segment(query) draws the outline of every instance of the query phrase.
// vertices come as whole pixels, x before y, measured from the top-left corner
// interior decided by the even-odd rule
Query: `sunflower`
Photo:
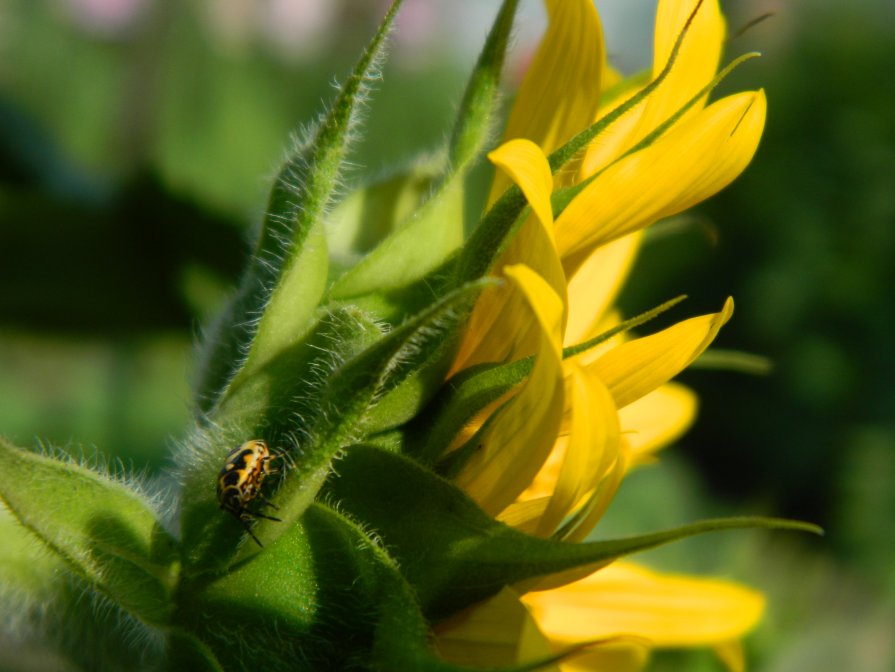
[[[682,212],[727,185],[747,166],[755,152],[764,126],[766,105],[763,91],[739,93],[708,103],[706,94],[717,74],[726,27],[716,1],[659,1],[651,78],[623,79],[607,65],[599,17],[590,0],[546,0],[550,24],[521,86],[506,127],[503,144],[488,156],[499,169],[491,190],[492,205],[512,182],[525,194],[531,212],[495,267],[504,284],[487,289],[476,305],[451,372],[456,374],[476,365],[535,357],[530,377],[507,398],[496,401],[454,443],[459,447],[476,435],[478,450],[454,479],[486,512],[526,533],[578,542],[591,533],[626,473],[682,434],[695,418],[697,401],[690,389],[669,381],[703,352],[733,312],[729,299],[718,313],[692,318],[652,335],[628,340],[623,332],[577,354],[563,357],[576,345],[596,341],[621,321],[613,303],[631,268],[645,229],[660,219]],[[660,575],[624,561],[594,571],[593,567],[508,589],[439,627],[438,647],[449,660],[484,663],[519,661],[586,640],[603,643],[557,667],[564,670],[638,669],[653,646],[714,646],[733,667],[742,663],[736,642],[759,621],[764,599],[754,591],[722,581]],[[585,129],[623,107],[627,107],[568,168],[553,175],[547,156]],[[652,83],[654,89],[637,104],[624,104]],[[556,215],[553,209],[563,191],[574,194]],[[671,56],[679,37],[684,37],[672,62]]]

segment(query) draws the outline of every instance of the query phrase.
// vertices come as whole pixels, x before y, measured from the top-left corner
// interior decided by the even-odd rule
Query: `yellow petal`
[[[671,575],[662,575],[626,562],[617,562],[577,582],[549,591],[528,593],[521,598],[531,611],[541,629],[553,643],[560,645],[595,638],[626,634],[647,638],[657,647],[718,645],[743,636],[757,624],[764,607],[764,597],[749,589],[726,581]]]
[[[729,319],[733,311],[733,300],[728,298],[721,312],[689,319],[655,334],[624,343],[614,348],[588,367],[606,383],[619,409],[644,396],[669,380],[695,360],[713,340],[720,329]]]
[[[592,123],[595,119],[601,91],[600,77],[605,58],[601,24],[592,0],[546,0],[549,25],[523,81],[508,120],[504,139],[527,138],[535,142],[548,154]],[[507,181],[496,175],[492,190],[492,202],[507,187]]]
[[[643,236],[638,232],[596,248],[582,264],[578,265],[576,272],[568,281],[568,296],[569,314],[566,328],[564,345],[572,345],[583,342],[598,335],[606,313],[618,294],[634,261]]]
[[[552,655],[554,652],[528,611],[510,588],[504,588],[499,594],[439,624],[435,629],[434,646],[439,655],[449,662],[460,665],[489,666],[501,666],[528,661]],[[558,671],[558,667],[548,667],[544,670]]]
[[[532,321],[540,330],[540,343],[532,371],[517,394],[502,408],[482,438],[482,444],[457,478],[457,482],[488,514],[495,515],[512,502],[531,482],[548,456],[556,438],[562,416],[564,402],[561,335],[563,304],[561,299],[545,280],[525,266],[518,265],[505,268],[505,274],[521,291],[530,307]]]
[[[612,397],[601,381],[573,362],[565,362],[566,406],[562,433],[555,443],[548,458],[530,484],[513,503],[498,515],[498,520],[527,533],[545,537],[551,535],[565,518],[575,510],[587,504],[595,491],[611,495],[603,481],[615,482],[614,468],[619,458],[620,435],[619,418]]]
[[[621,84],[624,78],[620,72],[606,61],[601,71],[601,94],[602,94],[600,103],[604,105],[607,92]]]
[[[676,441],[692,424],[695,418],[698,404],[697,396],[688,388],[677,383],[667,383],[629,404],[619,412],[619,416],[623,435],[631,452],[633,465],[647,460],[652,453]]]
[[[742,643],[738,640],[722,643],[714,647],[714,651],[716,655],[730,672],[745,672],[746,665],[745,660],[745,654]]]
[[[567,283],[555,245],[553,234],[553,217],[551,201],[552,179],[547,158],[537,145],[528,140],[521,139],[509,141],[489,155],[490,159],[508,175],[520,187],[536,218],[528,218],[510,242],[498,263],[499,268],[512,264],[524,264],[544,279],[563,302],[563,330],[566,323]],[[498,323],[532,325],[524,300],[513,285],[509,284],[488,294],[493,300],[482,304],[479,312],[489,312]],[[517,342],[516,353],[504,354],[500,359],[523,357],[533,353],[539,338],[538,329],[514,329],[505,339]]]
[[[575,361],[579,364],[586,367],[614,348],[630,339],[630,335],[624,332],[610,336],[595,346],[575,356]],[[617,308],[612,307],[603,317],[600,321],[595,323],[591,329],[591,337],[604,335],[620,325],[623,317]],[[566,339],[565,344],[573,346],[580,343],[572,343],[572,339]]]
[[[705,0],[689,29],[671,71],[659,87],[640,104],[628,111],[605,131],[589,146],[581,167],[581,178],[593,174],[629,149],[673,115],[687,102],[711,81],[716,73],[725,32],[725,25],[716,0]],[[661,0],[657,12],[654,42],[653,79],[663,70],[676,40],[696,4],[696,0]],[[629,98],[642,87],[631,82],[615,91],[612,99],[601,106],[600,113],[604,115]],[[682,120],[696,113],[704,105],[704,101],[688,109]]]
[[[535,215],[524,222],[496,265],[500,276],[504,267],[511,264],[524,264],[544,278],[566,306],[566,280],[553,238],[553,217],[550,199],[553,182],[547,159],[537,145],[527,140],[514,140],[506,143],[490,154],[489,158],[520,187]],[[512,282],[501,286],[486,289],[478,301],[469,321],[453,365],[451,373],[478,363],[512,360],[532,355],[536,351],[540,337],[538,327],[532,323],[526,302]]]
[[[581,264],[582,257],[600,245],[642,228],[660,219],[680,212],[713,194],[728,184],[748,165],[758,145],[765,119],[766,103],[764,93],[760,91],[729,96],[711,105],[689,119],[677,125],[648,147],[613,164],[589,184],[565,209],[556,222],[556,243],[569,277],[576,271],[566,261],[572,259]]]
[[[566,407],[558,436],[548,458],[542,466],[538,473],[529,486],[519,496],[518,503],[536,500],[544,500],[541,509],[541,515],[546,508],[548,502],[553,493],[565,457],[567,445],[569,441],[569,422],[571,414],[569,407],[571,403],[567,379],[566,392]],[[500,517],[503,521],[503,512]]]
[[[555,650],[517,594],[511,588],[504,588],[500,593],[436,625],[433,640],[434,649],[442,659],[454,664],[477,667],[497,667],[529,662],[556,654]],[[644,641],[631,638],[614,638],[604,642],[599,642],[556,665],[539,668],[551,672],[634,672],[641,669],[649,654]]]
[[[567,403],[571,409],[569,439],[566,443],[561,466],[553,487],[549,504],[538,524],[534,534],[541,536],[549,536],[575,507],[583,500],[587,493],[598,487],[608,468],[616,461],[619,442],[619,431],[618,416],[613,398],[600,379],[571,363],[566,366],[568,388]]]
[[[574,526],[564,535],[563,540],[571,542],[579,542],[584,540],[590,533],[602,517],[615,495],[629,466],[630,459],[629,450],[625,441],[621,441],[618,447],[616,460],[609,468],[606,474],[581,508],[576,514],[577,519]]]
[[[626,151],[642,138],[643,131],[639,136],[634,134],[641,128],[640,121],[646,105],[645,101],[628,110],[600,133],[598,137],[588,145],[580,165],[579,179],[583,179],[599,171]],[[631,77],[617,85],[616,89],[608,93],[608,99],[603,101],[599,111],[599,118],[606,116],[640,90],[644,84],[639,78]]]
[[[535,534],[539,521],[544,514],[550,501],[550,496],[538,496],[525,499],[525,492],[518,500],[513,502],[497,515],[497,519],[501,522],[520,531],[530,534]]]
[[[562,662],[559,667],[562,672],[638,672],[644,668],[649,656],[649,649],[645,645],[621,639],[617,642],[590,647],[581,654],[577,654]]]
[[[534,212],[547,231],[552,232],[553,216],[550,199],[553,186],[553,180],[548,162],[543,151],[532,141],[525,139],[515,139],[507,142],[488,154],[489,160],[503,171],[520,188]]]
[[[717,72],[726,31],[726,27],[717,0],[704,0],[701,5],[685,37],[671,71],[656,91],[647,98],[645,111],[640,120],[640,133],[637,141],[671,116],[711,81]],[[657,76],[665,66],[676,41],[698,0],[661,0],[658,5],[654,41],[653,77]],[[686,113],[692,116],[698,109],[698,105]]]
[[[726,31],[726,26],[717,0],[703,0],[686,36],[674,65],[677,86],[668,88],[685,88],[689,85],[692,91],[680,93],[680,102],[686,101],[712,79],[717,70]],[[658,4],[654,36],[654,51],[653,70],[654,76],[663,69],[685,24],[699,0],[660,0]],[[678,105],[673,103],[672,108],[676,109]]]
[[[693,151],[692,160],[688,161],[679,177],[686,187],[679,189],[674,198],[658,214],[658,218],[667,217],[685,210],[718,192],[736,178],[749,164],[757,149],[766,119],[767,103],[764,90],[731,95],[715,102],[695,116],[674,129],[678,133],[670,133],[667,141],[681,151],[686,144],[688,152]]]

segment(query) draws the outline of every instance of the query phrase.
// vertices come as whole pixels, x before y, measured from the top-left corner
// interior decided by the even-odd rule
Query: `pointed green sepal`
[[[190,445],[181,452],[183,489],[181,523],[185,556],[190,573],[222,572],[233,562],[261,551],[254,543],[245,544],[246,534],[237,518],[220,509],[216,494],[216,481],[228,453],[247,440],[264,439],[275,453],[284,454],[279,489],[271,485],[268,495],[280,508],[276,515],[281,521],[258,520],[252,532],[266,545],[289,527],[310,504],[330,470],[333,458],[345,447],[362,438],[366,432],[399,421],[389,414],[391,394],[398,394],[406,401],[409,394],[419,395],[418,406],[434,391],[435,383],[419,372],[432,364],[438,372],[440,354],[480,292],[490,281],[482,281],[457,290],[386,334],[367,315],[349,305],[325,315],[304,341],[281,353],[228,396],[217,413],[215,425],[201,429]],[[384,402],[383,411],[377,411],[378,402]]]
[[[511,185],[486,213],[463,247],[456,266],[454,282],[460,284],[472,281],[487,275],[515,233],[522,220],[521,216],[528,204],[518,185]]]
[[[442,659],[432,650],[428,625],[422,613],[413,588],[406,582],[392,562],[384,563],[381,571],[383,591],[378,603],[378,617],[371,660],[371,669],[380,672],[391,672],[397,670],[412,670],[416,672],[483,672],[483,668],[450,663]],[[552,667],[595,642],[586,642],[581,644],[565,648],[553,655],[517,664],[487,668],[487,672],[531,672]]]
[[[607,564],[614,559],[696,534],[727,529],[766,527],[818,532],[817,526],[791,521],[757,518],[738,518],[704,521],[671,530],[622,539],[576,544],[529,536],[492,519],[455,486],[405,457],[363,446],[353,446],[339,464],[338,475],[327,483],[327,494],[345,511],[379,535],[400,566],[404,575],[417,592],[425,613],[431,618],[443,617],[495,593],[504,586],[582,566]]]
[[[148,503],[133,490],[80,466],[22,450],[0,439],[0,461],[5,466],[0,475],[0,498],[19,523],[35,535],[48,550],[60,557],[72,570],[123,607],[148,623],[166,624],[173,607],[172,595],[178,577],[179,563],[177,542],[164,530]]]
[[[687,298],[687,295],[680,295],[651,309],[626,320],[591,339],[575,345],[564,347],[563,352],[563,358],[567,359],[592,349],[618,335],[636,328],[656,318]]]
[[[376,301],[376,295],[388,294],[417,282],[443,265],[463,245],[465,234],[466,175],[488,140],[499,106],[499,89],[501,73],[518,0],[504,0],[466,89],[449,145],[450,172],[428,201],[354,268],[336,281],[330,292],[332,300],[352,300],[388,319],[395,320],[407,314],[398,312],[380,313],[377,306],[392,307],[394,302]]]
[[[460,431],[474,416],[527,378],[531,371],[533,359],[528,358],[508,364],[494,365],[481,365],[462,371],[446,382],[427,408],[420,412],[415,419],[402,429],[402,441],[406,447],[404,451],[426,465],[433,465],[439,460]]]
[[[331,211],[326,220],[326,234],[330,257],[330,276],[336,278],[361,260],[363,256],[371,250],[410,217],[426,199],[443,171],[443,159],[423,161],[405,170],[396,172],[353,191]]]
[[[592,125],[578,133],[562,146],[552,152],[548,158],[551,170],[554,174],[566,165],[599,135],[628,112],[648,98],[662,83],[670,73],[693,22],[703,3],[703,0],[697,0],[674,43],[664,66],[654,79],[623,103],[612,110]]]
[[[47,553],[42,542],[18,522],[12,514],[4,508],[0,506],[0,538],[3,542],[0,546],[0,611],[6,604],[6,597],[10,594],[14,595],[13,605],[17,602],[24,604],[47,604],[53,595],[55,580],[66,571],[65,561],[57,555]],[[14,605],[9,608],[11,614]]]
[[[468,83],[459,110],[452,134],[450,145],[450,161],[455,168],[466,164],[478,156],[490,136],[499,107],[501,75],[518,0],[504,0]]]
[[[184,630],[172,629],[167,636],[165,656],[165,670],[188,670],[192,672],[225,672],[225,669],[217,659],[210,647],[196,637]]]
[[[390,294],[397,293],[421,281],[430,287],[430,301],[438,296],[432,296],[431,285],[427,276],[441,268],[464,243],[465,172],[451,175],[419,209],[397,228],[366,256],[336,281],[331,288],[328,297],[333,302],[349,301],[374,312],[381,318],[396,323],[408,315],[408,309],[401,310],[400,304],[387,298]]]
[[[199,408],[206,412],[213,408],[233,378],[242,379],[249,376],[304,335],[313,323],[312,317],[326,286],[328,257],[323,222],[326,209],[330,206],[341,177],[345,157],[361,107],[377,74],[385,49],[386,38],[401,2],[395,0],[375,35],[329,109],[305,142],[301,143],[287,159],[275,181],[260,234],[238,294],[208,339],[198,379],[197,394]]]
[[[705,351],[690,365],[690,369],[706,369],[730,371],[758,376],[770,375],[774,367],[774,362],[767,357],[757,354],[743,351],[715,348],[710,348]]]
[[[421,334],[405,360],[400,361],[379,393],[376,405],[372,408],[365,421],[365,433],[376,433],[397,427],[415,417],[442,386],[450,365],[451,346],[455,343],[458,329],[462,324],[483,289],[498,281],[483,279],[454,291],[435,304],[434,309],[422,313],[432,312],[433,317],[439,315]]]

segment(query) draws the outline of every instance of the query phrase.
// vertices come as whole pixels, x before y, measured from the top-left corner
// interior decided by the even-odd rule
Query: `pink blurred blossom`
[[[278,49],[289,56],[312,52],[326,37],[327,32],[337,16],[338,4],[332,0],[267,0],[259,5],[259,26],[261,33]]]
[[[70,15],[75,22],[90,30],[103,35],[112,36],[125,32],[133,26],[140,18],[145,8],[151,0],[65,0]]]

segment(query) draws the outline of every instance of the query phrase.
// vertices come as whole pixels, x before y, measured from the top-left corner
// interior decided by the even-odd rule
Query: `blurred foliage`
[[[146,5],[138,21],[115,33],[98,34],[73,21],[65,3],[13,0],[0,10],[5,52],[16,54],[16,67],[0,70],[0,278],[0,432],[25,444],[35,437],[79,450],[77,442],[157,469],[166,457],[167,437],[179,435],[188,420],[188,354],[195,331],[211,316],[247,258],[250,233],[264,204],[268,183],[292,132],[320,112],[321,102],[332,93],[332,73],[346,72],[357,55],[333,38],[329,53],[315,53],[313,60],[288,60],[260,40],[234,47],[213,39],[202,3],[154,2]],[[444,135],[463,85],[464,67],[441,58],[433,68],[409,68],[406,60],[385,68],[381,99],[366,121],[373,132],[355,156],[358,177],[410,157],[410,148],[431,147]],[[362,11],[348,3],[338,26],[345,44],[362,44],[382,12],[375,2]],[[46,383],[39,372],[52,368]]]
[[[725,572],[767,590],[772,608],[767,623],[749,645],[758,670],[883,672],[895,665],[895,419],[895,308],[889,292],[895,281],[895,193],[891,186],[895,152],[895,89],[884,82],[895,56],[895,15],[887,0],[847,3],[802,0],[775,7],[780,13],[731,43],[731,51],[763,50],[765,58],[737,72],[730,87],[766,86],[770,102],[768,125],[757,158],[737,182],[644,250],[622,302],[636,313],[684,291],[688,315],[716,310],[728,293],[737,297],[737,314],[721,335],[719,347],[749,349],[776,362],[768,378],[695,370],[685,378],[702,396],[701,417],[676,454],[627,481],[601,533],[675,524],[707,515],[753,512],[803,517],[827,526],[827,539],[794,548],[761,534],[694,540],[648,556],[655,564],[685,571]],[[192,335],[239,273],[269,177],[291,130],[314,115],[329,92],[331,72],[344,72],[355,54],[340,47],[361,41],[333,36],[312,60],[286,60],[259,41],[232,50],[210,41],[197,3],[154,2],[133,29],[117,35],[90,35],[67,19],[61,3],[12,0],[2,7],[3,56],[17,55],[0,73],[0,432],[26,444],[34,436],[78,450],[75,440],[156,471],[164,463],[167,442],[187,424],[189,350]],[[357,151],[358,175],[377,171],[442,137],[460,92],[463,65],[434,57],[422,68],[390,64],[369,121],[371,140]],[[655,669],[719,670],[711,656],[657,655]],[[749,3],[729,3],[732,27],[747,23],[758,11]],[[361,11],[339,22],[339,31],[364,33],[369,27]]]

